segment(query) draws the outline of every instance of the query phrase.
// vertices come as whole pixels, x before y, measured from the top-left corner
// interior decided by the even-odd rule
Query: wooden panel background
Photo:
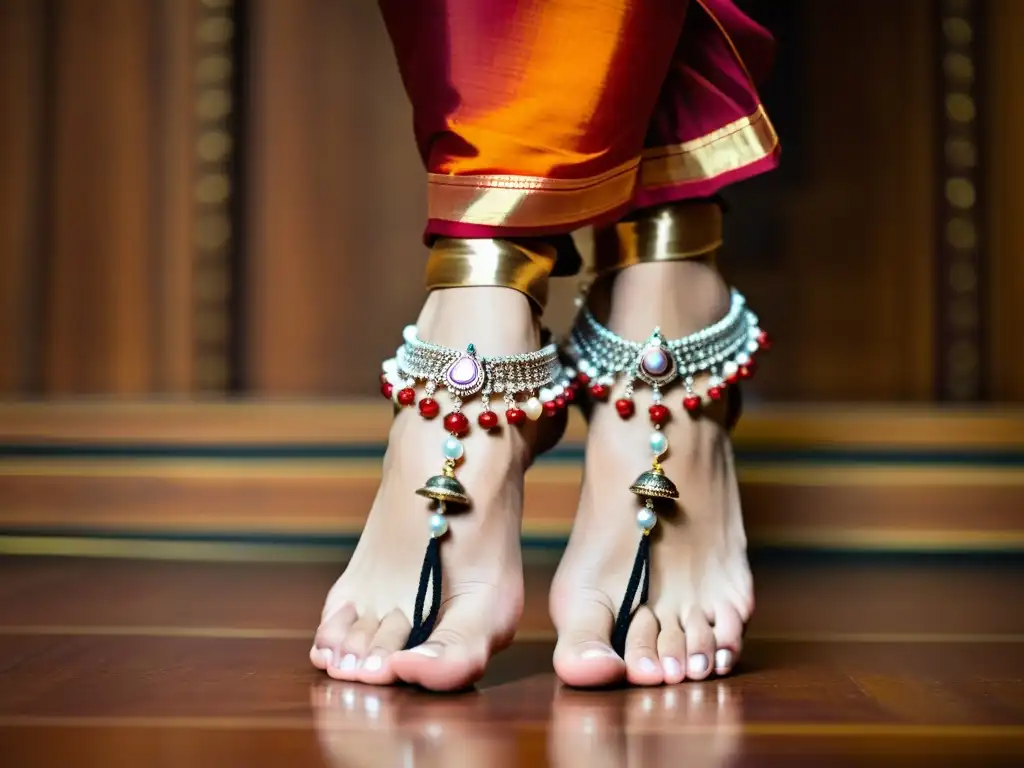
[[[211,211],[203,161],[197,142],[216,103],[203,92],[211,41],[231,25],[204,26],[204,14],[235,14],[231,0],[4,0],[0,9],[0,395],[13,398],[89,394],[128,396],[222,391],[231,380],[256,397],[356,396],[374,392],[377,360],[390,352],[421,301],[423,178],[411,137],[410,115],[375,2],[371,0],[253,0],[244,4],[245,57],[226,63],[244,85],[234,139],[242,141],[240,205],[222,195],[222,211]],[[793,0],[783,5],[799,32],[781,40],[793,62],[778,87],[789,92],[783,124],[800,128],[784,144],[802,170],[758,180],[732,192],[730,278],[747,292],[781,342],[751,394],[766,400],[931,400],[935,390],[936,125],[936,1],[827,3]],[[1023,62],[1013,35],[1024,12],[1011,0],[989,0],[988,122],[991,148],[990,346],[1010,350],[1024,319],[1016,295],[1022,282],[1020,207],[1024,158],[1014,135],[1024,113]],[[991,390],[1001,400],[1024,399],[1024,366],[1018,354],[992,354]],[[550,325],[564,329],[571,312],[572,280],[556,287]]]
[[[1024,124],[1024,48],[1021,44],[1020,31],[1024,29],[1024,4],[1011,0],[992,0],[989,12],[987,34],[989,57],[985,62],[988,78],[990,183],[987,191],[990,208],[990,269],[987,287],[990,293],[990,372],[992,397],[998,401],[1024,401],[1024,356],[1019,351],[1021,334],[1024,329],[1024,302],[1020,299],[1024,286],[1024,146],[1019,135]]]
[[[50,0],[6,0],[0,7],[2,85],[0,89],[0,223],[0,395],[17,396],[104,394],[123,396],[188,392],[193,388],[192,287],[196,80],[196,53],[201,41],[199,0]]]

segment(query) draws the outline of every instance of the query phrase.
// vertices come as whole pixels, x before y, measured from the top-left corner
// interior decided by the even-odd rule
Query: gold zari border
[[[512,175],[488,175],[456,176],[428,173],[428,218],[456,222],[471,225],[528,229],[571,225],[595,218],[626,204],[632,199],[638,178],[640,187],[650,188],[708,180],[757,162],[771,155],[778,148],[778,137],[763,107],[759,107],[755,112],[699,138],[676,145],[647,149],[640,156],[597,176],[574,180]]]
[[[708,180],[750,165],[772,155],[779,145],[778,136],[763,107],[759,106],[755,112],[698,139],[671,146],[652,148],[644,151],[640,168],[640,186],[646,188],[660,187]]]
[[[430,219],[452,221],[473,225],[521,228],[547,227],[573,223],[606,213],[631,200],[636,176],[638,157],[598,176],[575,180],[508,175],[468,176],[428,175],[428,215]]]

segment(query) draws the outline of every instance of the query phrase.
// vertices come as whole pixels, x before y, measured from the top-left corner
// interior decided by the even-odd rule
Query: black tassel
[[[638,587],[641,591],[638,607],[647,603],[649,593],[650,575],[650,534],[644,534],[641,538],[624,599],[620,607],[611,639],[612,647],[619,656],[624,656],[625,644],[630,624],[634,615],[633,604]]]
[[[434,628],[438,615],[442,599],[442,574],[440,552],[440,537],[435,537],[430,540],[424,557],[415,605],[414,622],[410,635],[405,647],[406,650],[420,645],[428,639]],[[422,615],[427,594],[428,584],[432,584],[432,598],[429,611],[425,619]]]

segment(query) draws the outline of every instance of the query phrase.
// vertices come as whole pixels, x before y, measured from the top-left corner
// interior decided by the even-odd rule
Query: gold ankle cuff
[[[597,233],[595,240],[595,271],[601,274],[642,263],[700,258],[713,261],[723,239],[722,210],[716,203],[687,203],[649,209],[639,212],[636,217],[620,222]]]
[[[548,296],[548,278],[555,266],[556,248],[542,240],[521,240],[440,238],[433,244],[427,264],[426,284],[427,290],[471,286],[495,286],[512,288],[526,294],[538,312],[544,309]]]

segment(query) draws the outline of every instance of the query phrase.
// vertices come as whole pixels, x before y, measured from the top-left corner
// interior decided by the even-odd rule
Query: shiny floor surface
[[[537,554],[527,570],[528,601],[519,641],[496,661],[477,691],[441,696],[405,688],[377,689],[329,681],[308,666],[307,653],[321,598],[338,568],[316,564],[248,564],[28,558],[0,558],[0,766],[284,766],[380,767],[444,766],[601,768],[605,766],[1024,765],[1024,612],[1020,595],[1024,567],[1017,561],[909,560],[892,557],[771,559],[755,563],[759,603],[741,668],[732,678],[666,688],[577,692],[559,686],[549,670],[553,636],[544,610],[553,557]]]

